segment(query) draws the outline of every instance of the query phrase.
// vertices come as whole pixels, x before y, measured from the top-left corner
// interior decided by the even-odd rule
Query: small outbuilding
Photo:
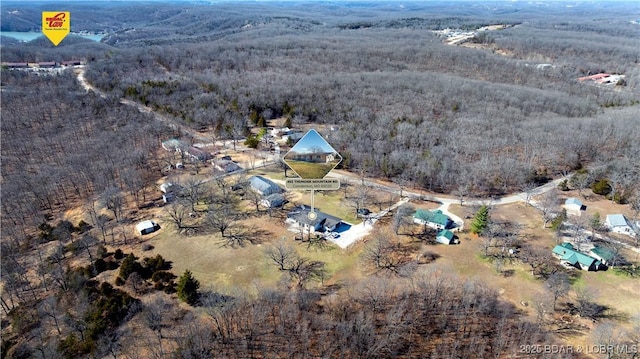
[[[454,233],[448,230],[442,230],[437,234],[436,238],[436,242],[448,245],[454,244],[458,244],[459,242],[457,238],[456,240]]]
[[[140,235],[144,235],[155,232],[156,231],[160,229],[160,227],[157,223],[152,220],[146,220],[141,222],[136,225],[136,230]]]
[[[586,208],[580,200],[576,198],[568,198],[565,202],[564,206],[567,211],[567,215],[568,214],[580,216],[582,212],[582,211],[586,210]]]

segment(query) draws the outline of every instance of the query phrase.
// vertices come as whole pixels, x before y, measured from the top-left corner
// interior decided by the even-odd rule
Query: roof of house
[[[339,218],[314,209],[317,217],[313,220],[309,219],[308,215],[311,210],[311,207],[306,205],[302,205],[294,208],[287,214],[287,218],[292,219],[298,223],[306,224],[314,227],[318,224],[324,225],[326,227],[334,227],[343,220]]]
[[[582,207],[583,204],[582,203],[579,199],[575,198],[569,198],[565,201],[565,205],[573,205],[577,206]]]
[[[563,243],[555,246],[552,251],[555,254],[562,256],[569,250],[573,251],[574,250],[574,246],[570,243],[566,242]]]
[[[141,222],[136,225],[136,230],[140,232],[146,229],[153,228],[155,228],[156,224],[154,221],[150,220],[146,220]]]
[[[414,217],[425,222],[433,223],[445,226],[452,220],[440,210],[431,211],[422,209],[419,209],[415,212]]]
[[[553,252],[553,254],[556,254],[560,256],[566,255],[564,254],[567,253],[567,250],[573,250],[573,245],[570,243],[565,242],[561,244],[556,245],[558,246],[553,247],[553,250],[550,252]]]
[[[285,198],[282,193],[274,193],[272,194],[267,196],[262,199],[271,203],[277,203],[282,202],[286,199]]]
[[[601,262],[596,259],[585,254],[577,251],[574,248],[570,243],[565,242],[561,245],[556,245],[553,249],[553,253],[559,255],[561,260],[569,263],[573,265],[580,264],[580,265],[588,268],[595,264],[596,268],[600,266]]]
[[[268,179],[261,176],[253,176],[249,178],[249,184],[253,189],[262,193],[271,192],[269,191],[278,192],[282,192],[282,188],[272,181]]]
[[[454,233],[448,230],[441,230],[437,235],[437,237],[444,237],[448,239],[450,242],[454,237]]]
[[[573,265],[580,264],[581,268],[582,267],[590,268],[593,264],[597,269],[601,264],[601,262],[594,258],[582,253],[572,251],[572,253],[569,253],[561,258],[561,260],[565,261]]]
[[[607,248],[603,247],[599,247],[597,246],[593,248],[590,251],[601,258],[606,261],[609,261],[613,259],[615,255],[612,251]]]
[[[231,172],[243,169],[238,165],[238,164],[230,160],[224,159],[219,159],[221,160],[216,160],[215,159],[214,164],[221,169],[226,172]]]
[[[624,226],[629,226],[627,220],[624,215],[620,214],[611,214],[606,216],[606,221],[609,225],[613,227]]]
[[[205,160],[211,158],[211,154],[199,148],[192,146],[185,150],[186,154],[199,160]]]

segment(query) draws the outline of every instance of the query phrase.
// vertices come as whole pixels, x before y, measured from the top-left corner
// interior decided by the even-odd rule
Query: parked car
[[[365,208],[360,208],[362,209],[358,209],[357,212],[358,216],[366,216],[372,213],[371,212],[371,211]]]

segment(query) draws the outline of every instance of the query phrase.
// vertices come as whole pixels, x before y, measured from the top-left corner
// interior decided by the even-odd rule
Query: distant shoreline
[[[40,32],[31,31],[27,32],[7,31],[0,31],[0,36],[5,36],[13,38],[18,40],[22,42],[26,42],[31,41],[41,36],[45,36]],[[77,33],[71,33],[71,34],[79,36],[98,42],[108,34],[99,34]]]

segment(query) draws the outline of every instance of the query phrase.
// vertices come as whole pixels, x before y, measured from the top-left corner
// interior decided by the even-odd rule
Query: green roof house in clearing
[[[453,227],[453,222],[447,215],[443,214],[441,210],[430,211],[422,209],[418,209],[414,215],[414,223],[426,225],[435,229],[441,230],[448,229]]]
[[[563,262],[571,265],[580,269],[588,271],[597,271],[602,266],[602,262],[586,254],[580,252],[576,250],[572,244],[566,242],[560,245],[556,245],[551,252],[558,258],[559,258],[561,263]]]

